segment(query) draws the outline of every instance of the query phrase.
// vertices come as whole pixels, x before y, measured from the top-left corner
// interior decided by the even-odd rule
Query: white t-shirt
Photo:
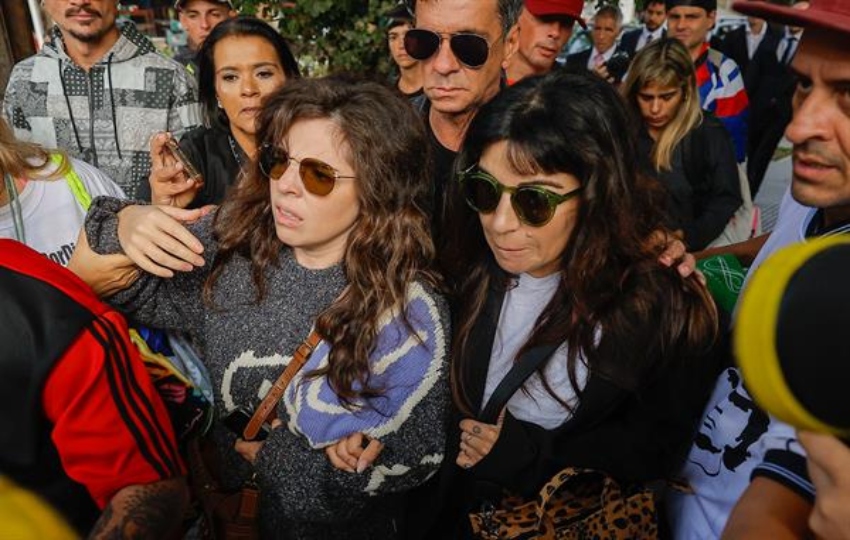
[[[813,496],[813,486],[805,476],[805,452],[797,441],[794,428],[770,416],[757,407],[743,385],[740,373],[736,368],[729,368],[721,374],[706,408],[693,445],[679,476],[691,489],[688,493],[672,489],[666,498],[672,538],[679,540],[710,539],[719,538],[733,508],[755,475],[766,476],[807,497]],[[787,191],[783,199],[776,227],[751,266],[748,277],[775,251],[790,244],[805,240],[806,230],[817,210],[798,204]]]
[[[519,275],[516,286],[506,293],[502,307],[497,331],[494,339],[483,399],[485,404],[498,385],[513,366],[517,353],[530,336],[537,319],[554,295],[559,283],[560,275],[556,273],[539,279],[526,274]],[[533,373],[524,384],[525,393],[521,388],[508,401],[507,408],[515,418],[538,425],[546,429],[555,429],[567,421],[571,416],[568,410],[548,393],[538,373]],[[551,356],[544,369],[544,375],[549,385],[562,400],[574,408],[578,401],[570,383],[567,368],[567,348],[565,343]],[[587,372],[585,364],[580,360],[577,367],[577,379],[581,388],[586,384]]]
[[[28,180],[19,195],[19,199],[22,213],[26,244],[61,265],[66,266],[76,245],[79,231],[83,224],[86,212],[78,202],[65,179],[55,180]],[[124,191],[102,172],[84,162],[71,158],[71,166],[79,177],[92,199],[100,195],[125,198]],[[0,205],[0,237],[16,238],[11,204]],[[51,163],[48,168],[56,168]]]

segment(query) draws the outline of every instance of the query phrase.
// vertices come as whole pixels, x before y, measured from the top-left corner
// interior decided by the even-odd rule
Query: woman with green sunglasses
[[[452,386],[457,415],[452,425],[441,484],[448,507],[431,537],[462,538],[471,535],[467,513],[500,508],[505,493],[531,499],[556,472],[570,465],[603,471],[621,482],[648,482],[670,474],[685,454],[718,368],[709,353],[717,330],[716,313],[705,290],[695,277],[681,278],[677,271],[657,264],[664,242],[657,239],[663,221],[642,178],[637,176],[634,138],[625,105],[612,87],[595,76],[557,73],[524,81],[504,91],[478,113],[470,126],[455,170],[459,171],[448,195],[446,231],[456,231],[440,254],[455,294],[455,328],[452,351]],[[536,354],[540,361],[496,416],[488,419],[489,401],[514,366],[530,363]]]

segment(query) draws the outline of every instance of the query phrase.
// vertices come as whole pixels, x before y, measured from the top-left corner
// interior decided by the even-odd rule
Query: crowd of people
[[[799,432],[755,403],[728,346],[736,315],[719,310],[695,268],[694,255],[733,254],[755,271],[769,255],[788,244],[850,231],[850,5],[828,0],[794,1],[793,5],[737,0],[734,8],[748,16],[746,26],[712,42],[716,0],[649,0],[641,27],[622,34],[622,13],[605,5],[585,22],[583,0],[412,0],[386,12],[387,50],[399,68],[390,82],[348,74],[302,78],[295,54],[298,36],[283,36],[264,20],[239,14],[228,0],[179,0],[174,4],[190,39],[176,59],[165,58],[131,23],[118,23],[115,0],[43,0],[54,29],[44,49],[14,66],[0,117],[0,336],[0,434],[0,527],[22,537],[166,538],[210,532],[189,479],[199,463],[175,428],[162,388],[154,385],[128,326],[144,325],[187,336],[209,378],[214,421],[206,432],[192,435],[216,461],[223,488],[259,487],[259,538],[314,539],[493,538],[492,516],[530,500],[564,470],[592,470],[629,492],[648,492],[646,538],[850,538],[850,449],[833,435]],[[794,172],[774,230],[724,247],[720,241],[759,184],[782,133],[794,145]],[[231,420],[266,407],[266,395],[281,395],[260,438]],[[47,507],[35,518],[2,508],[10,489],[22,489]],[[575,26],[590,27],[591,48],[556,63]],[[278,388],[284,370],[292,380]]]

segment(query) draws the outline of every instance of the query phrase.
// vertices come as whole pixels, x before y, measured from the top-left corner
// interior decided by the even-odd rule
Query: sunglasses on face
[[[427,60],[437,53],[444,38],[448,39],[450,47],[457,60],[469,68],[478,68],[485,64],[488,58],[490,45],[485,37],[472,33],[439,33],[424,29],[414,28],[407,31],[404,38],[404,44],[407,54],[416,60]]]
[[[265,144],[261,147],[258,162],[261,171],[268,180],[277,180],[283,176],[288,169],[292,160],[299,165],[299,174],[305,188],[309,193],[320,196],[326,196],[332,191],[337,180],[343,178],[354,178],[354,176],[341,175],[334,167],[320,160],[313,158],[304,158],[299,160],[289,155],[285,150],[269,144]]]
[[[521,222],[534,227],[541,227],[550,221],[554,215],[557,206],[578,195],[583,188],[579,187],[563,195],[555,193],[541,186],[531,185],[523,185],[516,187],[511,187],[503,185],[492,175],[481,169],[476,164],[459,174],[466,202],[475,211],[484,214],[488,214],[494,212],[498,206],[504,192],[509,193],[512,208]]]

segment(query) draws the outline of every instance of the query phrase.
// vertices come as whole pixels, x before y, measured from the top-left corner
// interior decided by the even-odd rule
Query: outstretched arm
[[[728,520],[722,536],[723,539],[770,538],[774,540],[809,538],[807,522],[812,507],[805,499],[787,487],[767,477],[755,477],[736,504]]]

